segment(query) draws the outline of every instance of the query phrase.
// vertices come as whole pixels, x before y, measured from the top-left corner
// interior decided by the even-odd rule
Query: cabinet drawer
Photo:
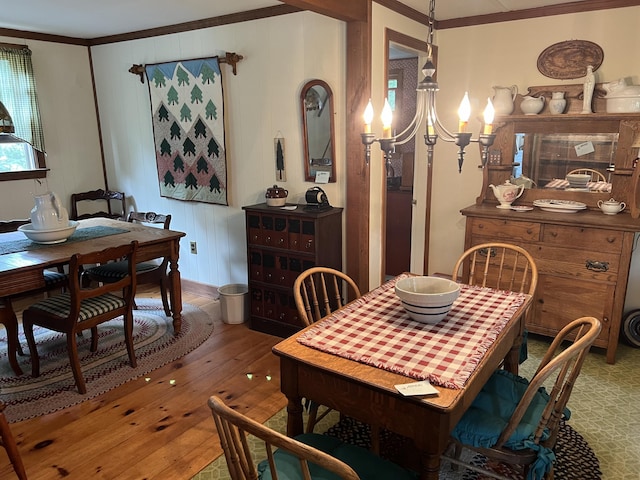
[[[538,281],[537,293],[534,299],[531,313],[527,318],[527,328],[534,333],[553,336],[571,321],[584,316],[592,316],[602,321],[602,330],[595,344],[603,347],[607,345],[612,315],[615,285],[609,285],[598,282],[577,280],[573,278],[563,278],[541,274]]]
[[[620,255],[609,252],[582,250],[544,245],[539,245],[531,248],[530,252],[534,258],[540,274],[544,273],[564,277],[572,277],[594,281],[616,283],[619,270]]]
[[[590,228],[561,226],[557,225],[544,225],[542,238],[544,243],[567,246],[571,246],[577,250],[586,249],[599,252],[607,252],[620,253],[622,249],[623,238],[624,232],[612,230],[606,230]]]
[[[471,220],[471,231],[472,235],[483,236],[490,236],[495,241],[505,241],[511,243],[524,242],[535,242],[539,241],[541,227],[539,223],[507,220],[491,219],[481,219],[475,218]]]

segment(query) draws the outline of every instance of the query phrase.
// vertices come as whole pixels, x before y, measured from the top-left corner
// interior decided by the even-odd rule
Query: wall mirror
[[[321,180],[322,175],[329,175],[328,182],[336,182],[335,155],[334,117],[334,108],[332,91],[326,82],[316,79],[306,83],[302,89],[300,98],[303,129],[304,157],[305,179],[311,181]]]
[[[514,141],[515,148],[513,177],[516,182],[520,179],[529,188],[545,188],[592,192],[611,192],[611,177],[615,167],[615,155],[618,142],[618,132],[604,133],[538,133],[516,133]],[[569,173],[580,173],[590,176],[584,185],[570,184],[566,177]]]

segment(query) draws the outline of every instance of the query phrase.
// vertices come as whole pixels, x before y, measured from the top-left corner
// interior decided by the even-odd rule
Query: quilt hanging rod
[[[233,75],[237,75],[237,63],[243,59],[243,55],[239,55],[234,52],[226,52],[224,57],[219,57],[219,63],[226,63],[232,66]],[[140,64],[133,64],[131,68],[128,71],[133,74],[139,75],[141,83],[144,83],[145,66]]]

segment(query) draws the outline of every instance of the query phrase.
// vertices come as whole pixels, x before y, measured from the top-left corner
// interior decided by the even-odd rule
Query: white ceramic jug
[[[529,96],[525,96],[522,101],[520,105],[522,112],[526,115],[535,115],[539,113],[543,109],[545,100],[544,96],[537,97]]]
[[[63,207],[57,195],[51,191],[44,194],[35,196],[35,205],[30,214],[31,222],[34,229],[39,230],[51,230],[59,228],[63,228],[69,226],[69,218],[67,210]]]
[[[497,86],[492,87],[495,93],[492,102],[496,114],[501,115],[508,115],[512,113],[514,109],[514,103],[518,90],[516,84],[509,87]]]

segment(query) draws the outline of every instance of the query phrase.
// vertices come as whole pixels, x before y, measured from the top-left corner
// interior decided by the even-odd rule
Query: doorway
[[[416,158],[421,158],[418,152],[425,148],[418,143],[423,136],[418,134],[403,145],[397,145],[395,151],[386,161],[386,181],[384,209],[385,221],[383,222],[384,254],[382,269],[384,278],[389,278],[407,271],[418,271],[420,262],[416,262],[416,251],[428,258],[428,242],[424,242],[424,254],[421,250],[422,242],[413,246],[412,242],[420,239],[423,235],[416,235],[416,230],[422,223],[420,217],[425,218],[425,236],[428,240],[428,214],[430,201],[417,201],[416,195],[429,199],[431,195],[425,195],[425,182],[417,183],[415,175],[416,170]],[[392,128],[396,133],[402,132],[413,120],[416,110],[416,88],[422,76],[420,70],[426,54],[426,43],[392,30],[386,30],[387,48],[386,70],[387,86],[386,96],[394,112]]]

